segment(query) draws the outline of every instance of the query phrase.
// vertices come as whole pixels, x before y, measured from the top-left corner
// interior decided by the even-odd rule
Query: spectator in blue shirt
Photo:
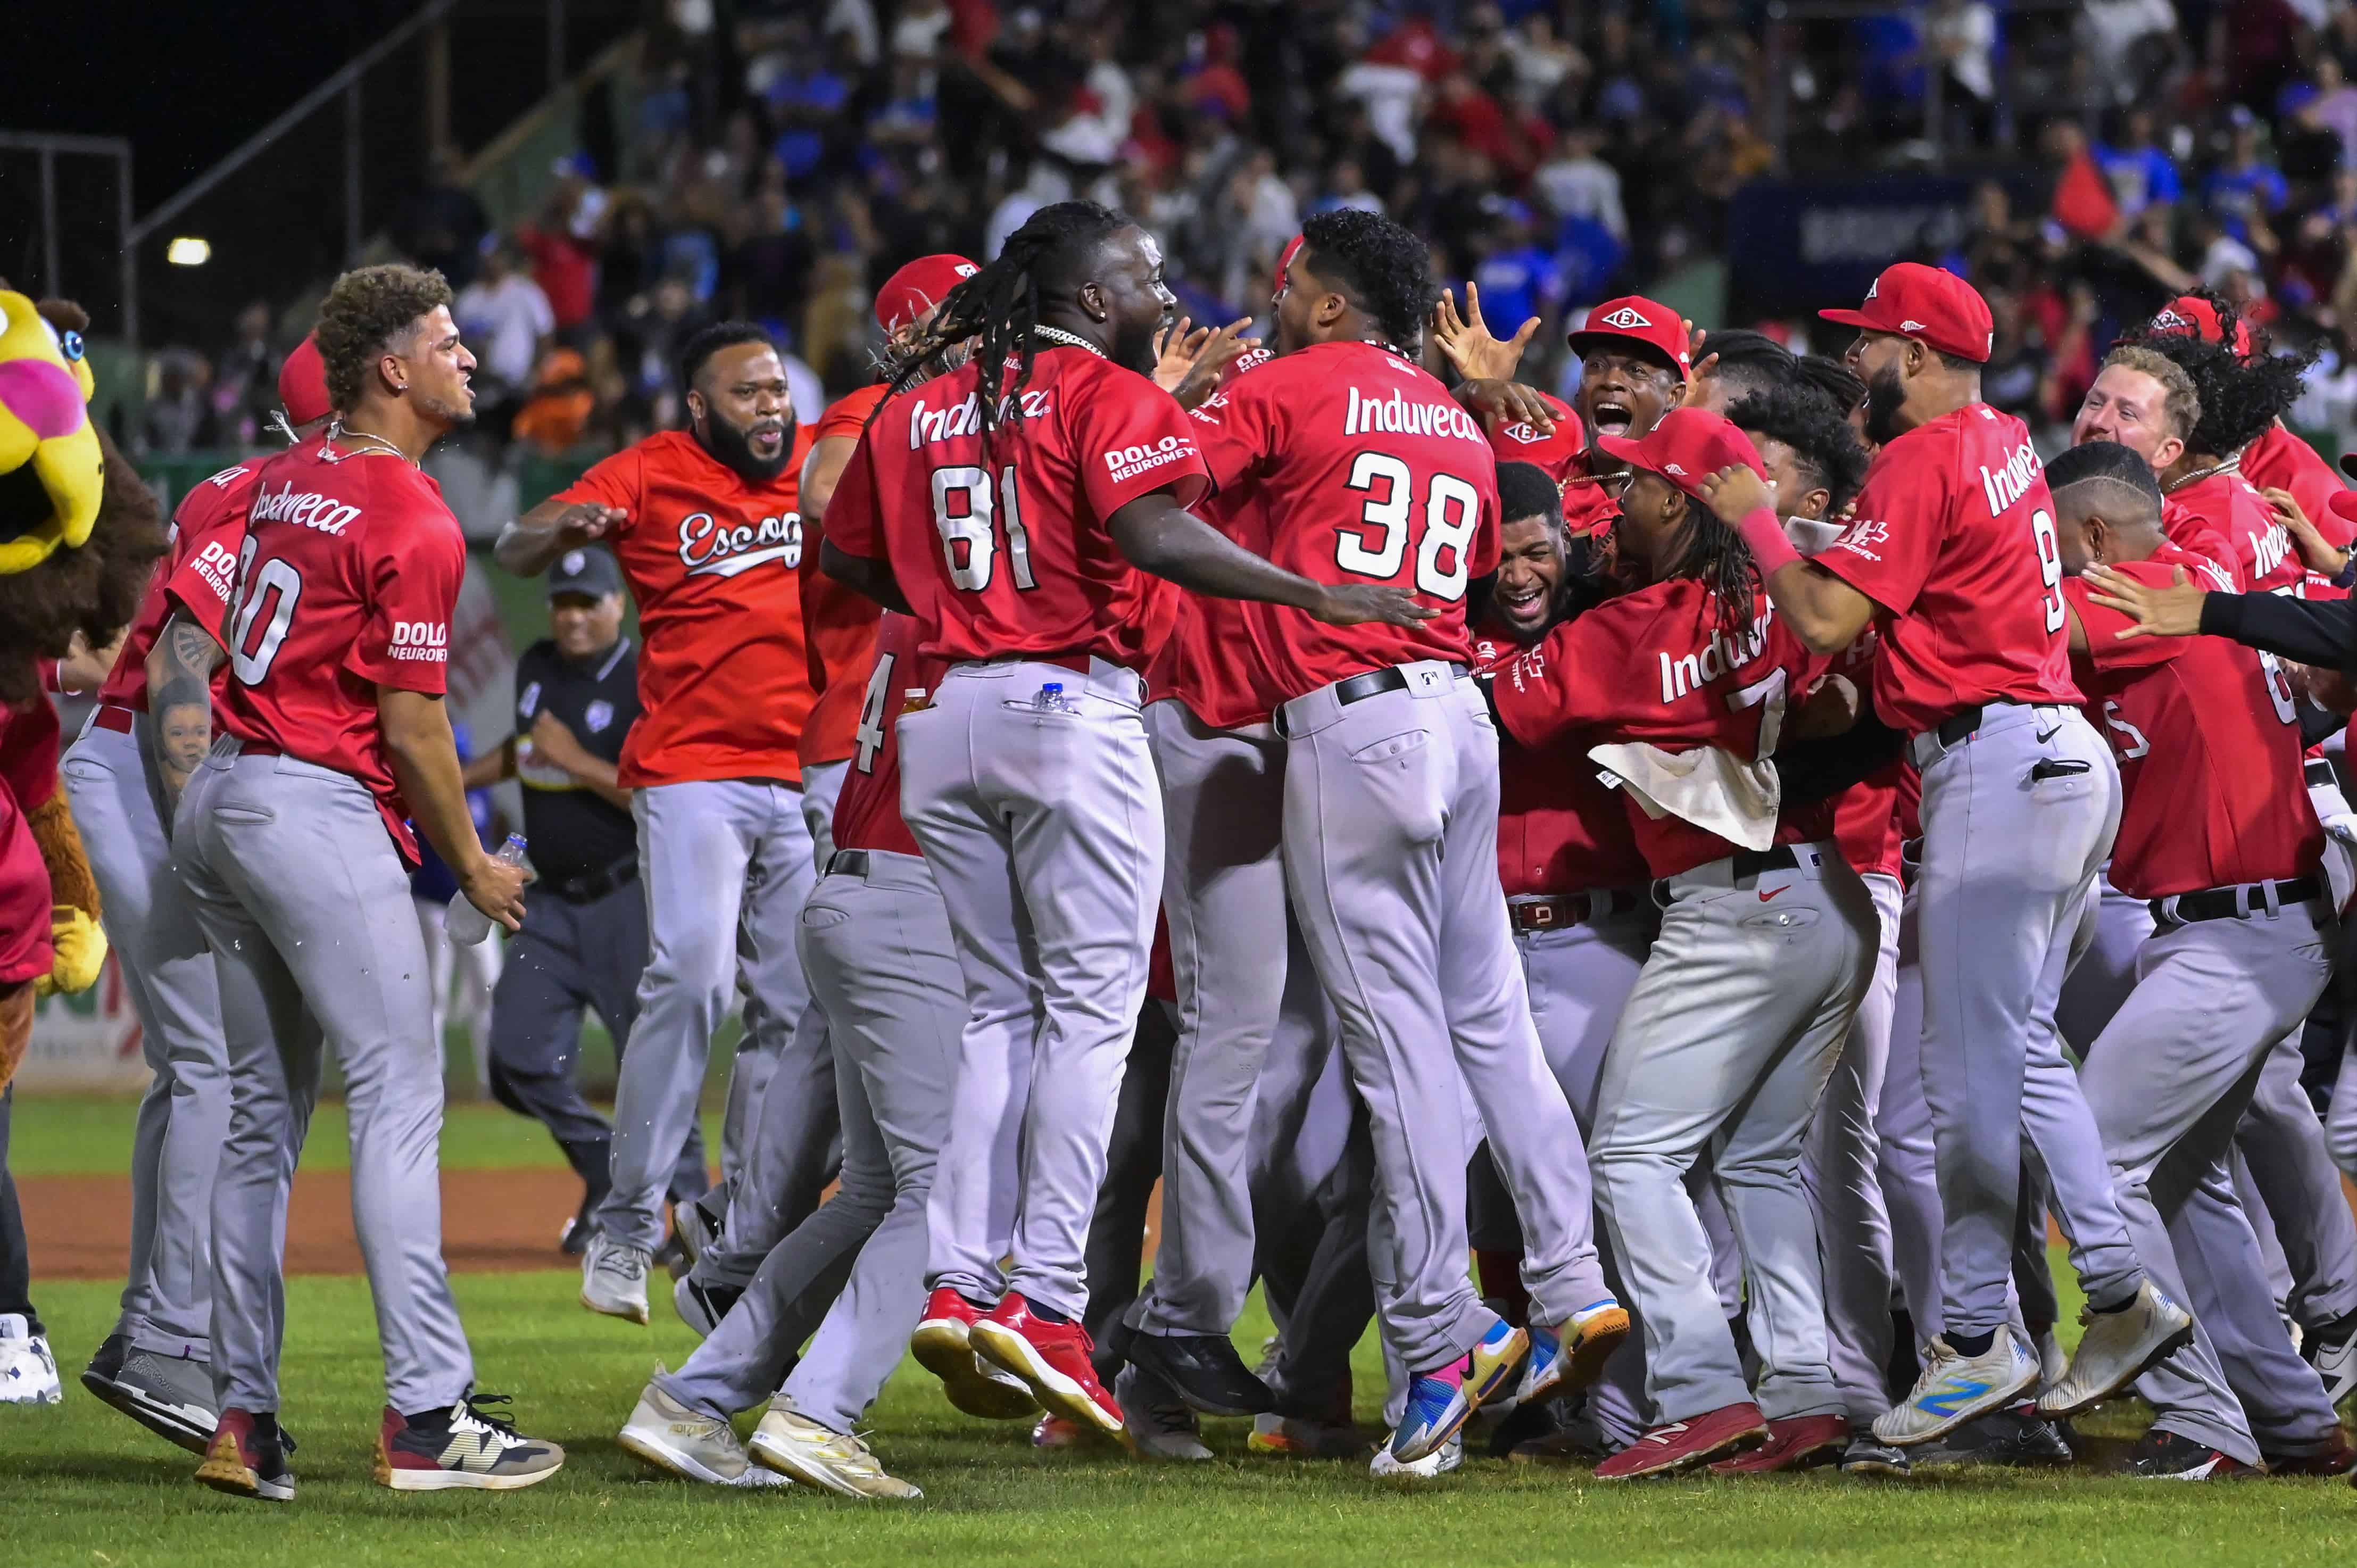
[[[2095,146],[2093,156],[2109,183],[2123,217],[2132,219],[2150,205],[2175,203],[2181,196],[2180,177],[2173,157],[2154,141],[2153,115],[2148,109],[2139,107],[2126,111],[2122,132],[2115,143]]]
[[[1561,301],[1561,286],[1553,255],[1534,240],[1534,218],[1529,208],[1518,200],[1502,202],[1491,228],[1492,242],[1489,254],[1474,270],[1486,318],[1501,325],[1508,335],[1534,316],[1551,320]]]
[[[2218,216],[2226,232],[2240,242],[2252,243],[2254,225],[2265,226],[2266,220],[2284,207],[2289,194],[2284,176],[2261,156],[2259,127],[2247,109],[2238,105],[2234,111],[2232,151],[2229,159],[2211,175],[2202,190],[2205,202]]]

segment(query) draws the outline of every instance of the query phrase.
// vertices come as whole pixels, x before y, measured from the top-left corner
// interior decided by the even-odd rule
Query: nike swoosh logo
[[[1788,890],[1791,885],[1785,885],[1770,890],[1760,890],[1758,895],[1759,900],[1764,903],[1772,899],[1784,891]]]
[[[2053,728],[2040,731],[2037,736],[2038,743],[2042,745],[2049,741],[2055,734],[2059,733],[2059,725]]]

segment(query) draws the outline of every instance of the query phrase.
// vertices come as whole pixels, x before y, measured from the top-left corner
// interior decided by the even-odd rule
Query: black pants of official
[[[489,1077],[492,1094],[502,1105],[545,1125],[595,1197],[608,1189],[612,1126],[584,1097],[574,1076],[585,1006],[598,1013],[612,1037],[619,1061],[637,1015],[637,989],[649,955],[648,916],[643,890],[634,879],[590,901],[571,902],[547,891],[527,895],[523,927],[510,940],[506,962],[493,995]],[[674,1198],[698,1196],[710,1185],[699,1127],[692,1124],[671,1186]]]

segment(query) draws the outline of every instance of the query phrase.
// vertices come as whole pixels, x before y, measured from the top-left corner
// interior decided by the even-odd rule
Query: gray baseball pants
[[[1370,1242],[1387,1344],[1411,1373],[1427,1372],[1463,1357],[1496,1323],[1467,1276],[1465,1093],[1470,1091],[1529,1240],[1522,1268],[1535,1321],[1554,1325],[1607,1294],[1587,1204],[1572,1200],[1586,1157],[1576,1120],[1542,1053],[1509,929],[1496,859],[1498,737],[1481,694],[1446,663],[1425,661],[1398,667],[1407,686],[1345,705],[1332,685],[1289,702],[1281,712],[1288,743],[1282,850],[1292,902],[1310,957],[1339,1017],[1346,1069],[1368,1111],[1378,1174],[1378,1200],[1391,1243]]]
[[[2337,1435],[2337,1420],[2316,1372],[2295,1353],[2270,1296],[2251,1287],[2263,1274],[2255,1237],[2234,1196],[2225,1162],[2233,1133],[2276,1042],[2297,1030],[2330,980],[2338,924],[2318,906],[2287,906],[2251,917],[2162,926],[2144,949],[2136,988],[2090,1054],[2083,1079],[2136,1248],[2160,1287],[2196,1314],[2196,1339],[2138,1380],[2137,1390],[2158,1412],[2155,1424],[2254,1465],[2261,1452],[2321,1452]]]
[[[735,1179],[726,1184],[721,1233],[697,1260],[693,1274],[702,1283],[740,1287],[748,1284],[772,1250],[818,1208],[828,1184],[836,1178],[842,1156],[837,1054],[833,1046],[829,1017],[814,991],[786,1047],[779,1054],[761,1096],[759,1122],[746,1147]]]
[[[2234,1139],[2235,1150],[2260,1199],[2270,1234],[2277,1243],[2291,1283],[2287,1305],[2292,1318],[2305,1328],[2322,1327],[2357,1312],[2357,1226],[2327,1144],[2324,1129],[2300,1081],[2304,1065],[2301,1027],[2294,1027],[2269,1052]]]
[[[599,1224],[616,1240],[652,1251],[664,1238],[663,1200],[700,1101],[712,1036],[727,1010],[732,986],[744,989],[744,1029],[731,1077],[723,1132],[723,1176],[735,1176],[771,1072],[789,1057],[808,993],[791,939],[794,918],[814,881],[800,791],[790,784],[760,779],[724,779],[661,785],[637,789],[632,798],[650,931],[650,957],[639,991],[639,1015],[618,1076],[612,1160],[613,1190],[599,1211]]]
[[[831,1022],[845,1144],[841,1187],[767,1257],[745,1294],[679,1371],[656,1380],[675,1398],[715,1415],[729,1416],[782,1389],[801,1412],[838,1431],[850,1431],[899,1364],[923,1307],[927,1204],[954,1103],[956,1058],[967,1007],[946,913],[922,859],[872,851],[865,875],[834,875],[823,879],[799,916],[799,940],[805,972]],[[816,1321],[816,1335],[798,1364],[794,1356]]]
[[[1803,1145],[1802,1176],[1816,1224],[1825,1300],[1828,1364],[1853,1426],[1865,1427],[1890,1406],[1884,1376],[1893,1349],[1890,1303],[1895,1281],[1890,1218],[1886,1209],[1881,1176],[1882,1152],[1878,1122],[1890,1056],[1903,893],[1898,878],[1876,872],[1860,876],[1876,913],[1877,945],[1871,975]]]
[[[1708,1269],[1708,1243],[1684,1178],[1707,1149],[1744,1260],[1752,1342],[1761,1359],[1756,1400],[1771,1418],[1824,1413],[1843,1408],[1828,1363],[1825,1308],[1814,1221],[1801,1178],[1802,1144],[1872,972],[1878,948],[1875,910],[1865,887],[1831,843],[1794,847],[1800,866],[1739,876],[1730,857],[1666,879],[1662,928],[1609,1047],[1598,1095],[1594,1159],[1603,1215],[1646,1341],[1646,1390],[1659,1421],[1676,1422],[1753,1398]]]
[[[442,1043],[433,1036],[424,941],[408,895],[408,875],[368,789],[353,777],[285,756],[242,755],[235,738],[221,737],[187,787],[177,821],[175,855],[216,962],[232,1102],[213,1197],[212,1369],[220,1405],[268,1412],[281,1408],[278,1367],[285,1319],[283,1254],[288,1195],[318,1089],[324,1051],[334,1050],[344,1079],[350,1133],[353,1219],[376,1310],[390,1405],[407,1415],[453,1405],[473,1382],[473,1365],[443,1262],[437,1148],[444,1107]]]
[[[1007,1289],[1076,1320],[1086,1311],[1085,1247],[1129,1047],[1144,994],[1162,878],[1164,813],[1134,673],[1096,659],[1087,672],[1024,660],[952,665],[928,708],[900,717],[903,814],[933,871],[954,933],[968,1004],[956,1080],[960,1103],[929,1208],[928,1288],[947,1286],[977,1302],[996,1302]],[[1040,706],[1048,685],[1060,687],[1060,704]]]
[[[91,725],[64,756],[59,768],[103,905],[103,924],[142,1026],[142,1054],[153,1075],[140,1102],[133,1144],[130,1260],[116,1329],[139,1348],[200,1359],[210,1356],[212,1263],[212,1190],[231,1112],[228,1069],[214,961],[174,864],[167,826],[159,813],[144,736]],[[151,724],[144,714],[135,721],[141,733]]]
[[[849,760],[807,765],[802,769],[802,811],[811,843],[814,875],[823,876],[834,852],[833,820],[850,767]]]
[[[2056,1026],[2072,1052],[2083,1059],[2136,984],[2137,953],[2154,931],[2154,922],[2147,901],[2120,892],[2109,882],[2107,864],[2083,909],[2073,944],[2075,953],[2057,1003]]]
[[[2021,1180],[2027,1062],[2039,1041],[2059,1058],[2053,1017],[2082,910],[2119,824],[2120,789],[2113,755],[2077,708],[1989,703],[1976,733],[1948,747],[1931,734],[1917,736],[1911,748],[1922,779],[1923,862],[1917,889],[1924,1002],[1923,1087],[1934,1130],[1944,1226],[1941,1254],[1944,1322],[1950,1337],[1991,1331],[2006,1321]],[[2118,1270],[2082,1280],[2091,1299],[2108,1304],[2133,1292],[2142,1278],[2131,1254]],[[2108,1191],[2093,1201],[2104,1230],[2118,1226]],[[2079,1097],[2075,1082],[2054,1086],[2066,1098]]]

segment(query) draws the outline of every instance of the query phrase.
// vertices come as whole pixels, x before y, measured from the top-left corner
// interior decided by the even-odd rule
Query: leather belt
[[[1342,680],[1333,685],[1337,705],[1347,706],[1389,693],[1408,690],[1410,683],[1405,670],[1398,666],[1387,666]],[[1272,717],[1273,728],[1281,738],[1287,735],[1284,718],[1284,706],[1280,704]],[[1448,667],[1456,677],[1461,679],[1469,673],[1468,666],[1452,662]]]
[[[2326,757],[2309,757],[2304,762],[2304,776],[2307,786],[2310,788],[2337,788],[2339,781],[2331,762]]]
[[[1627,889],[1601,889],[1566,895],[1510,897],[1507,901],[1510,922],[1517,931],[1541,931],[1595,922],[1639,909],[1643,904],[1639,895]]]
[[[1939,723],[1930,733],[1933,734],[1943,748],[1952,747],[1975,735],[1983,723],[1986,705],[1976,704],[1952,714]]]
[[[2271,916],[2281,907],[2299,905],[2326,897],[2328,890],[2322,877],[2309,876],[2219,887],[2150,900],[2149,908],[2158,922],[2179,925],[2220,918],[2247,918],[2255,915]]]
[[[869,874],[870,859],[868,852],[861,849],[843,849],[834,852],[827,865],[827,875],[840,875],[863,879]]]
[[[554,896],[569,903],[582,904],[595,901],[638,880],[640,874],[639,862],[634,854],[604,868],[566,878],[544,878],[540,885]]]
[[[132,709],[119,704],[108,703],[100,705],[95,711],[91,721],[94,727],[128,735],[135,731],[135,714]]]

